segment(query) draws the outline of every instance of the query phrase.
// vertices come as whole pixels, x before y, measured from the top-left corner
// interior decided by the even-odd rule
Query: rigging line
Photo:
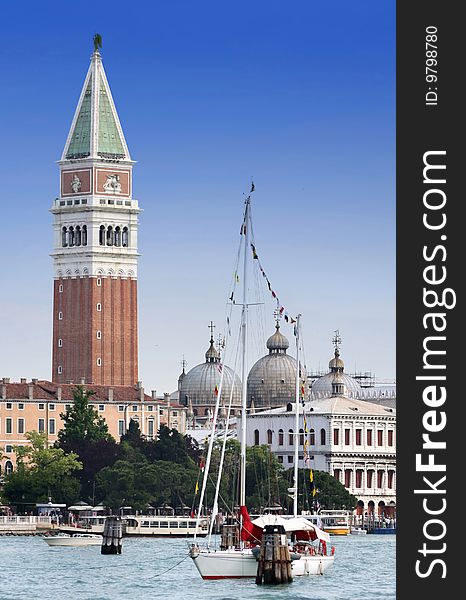
[[[230,395],[225,424],[225,428],[222,447],[221,455],[218,470],[217,482],[216,486],[210,525],[209,530],[208,545],[210,545],[215,515],[213,511],[218,510],[218,499],[222,475],[226,444],[228,433],[228,429],[232,403],[234,385],[232,385],[230,391]],[[239,353],[239,344],[238,342],[234,365],[234,373],[236,369]],[[238,337],[241,332],[239,331]]]
[[[171,567],[165,570],[155,574],[149,577],[144,578],[144,580],[148,580],[153,579],[159,577],[172,570],[178,566],[182,563],[188,558],[189,558],[189,554],[187,554],[184,558],[177,563]]]

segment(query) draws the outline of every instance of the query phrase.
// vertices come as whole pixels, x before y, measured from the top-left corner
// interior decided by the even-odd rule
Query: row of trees
[[[30,445],[15,448],[17,463],[15,471],[6,477],[3,492],[3,501],[20,508],[39,502],[46,502],[50,496],[54,502],[72,504],[80,497],[93,504],[100,502],[114,510],[126,505],[142,511],[149,505],[159,506],[165,503],[174,506],[194,507],[197,493],[202,483],[202,453],[194,439],[162,426],[155,441],[146,439],[141,435],[137,421],[131,420],[128,430],[117,443],[109,433],[106,422],[89,403],[92,393],[77,386],[74,395],[74,403],[62,416],[64,425],[54,446],[49,448],[44,434],[33,432],[27,434]],[[247,449],[247,503],[250,509],[260,510],[277,502],[289,509],[291,500],[287,491],[292,483],[292,472],[285,470],[267,446],[255,446]],[[240,447],[236,440],[228,440],[226,450],[219,499],[220,507],[232,509],[237,504],[239,471]],[[327,473],[315,472],[315,480],[320,506],[328,508],[349,508],[355,505],[356,500],[343,486]],[[220,445],[215,445],[212,457],[211,476],[206,484],[207,506],[213,497],[221,451]],[[308,492],[309,471],[301,470],[300,477],[303,492],[300,496],[300,509],[313,507]]]

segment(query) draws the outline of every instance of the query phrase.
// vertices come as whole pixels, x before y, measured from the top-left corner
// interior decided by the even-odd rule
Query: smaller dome
[[[219,363],[220,361],[220,354],[215,347],[213,337],[211,337],[210,342],[210,346],[205,355],[206,359],[206,362],[215,363]]]
[[[277,321],[276,328],[276,332],[272,336],[268,338],[266,345],[270,352],[270,353],[275,352],[286,352],[289,346],[289,342],[287,338],[280,332],[280,326]]]
[[[343,372],[344,368],[344,362],[340,357],[340,353],[338,348],[339,347],[335,348],[334,358],[331,359],[329,363],[329,368],[331,372]]]

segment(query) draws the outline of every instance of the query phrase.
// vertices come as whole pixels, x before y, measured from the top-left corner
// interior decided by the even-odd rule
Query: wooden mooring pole
[[[110,516],[105,519],[105,522],[101,550],[101,554],[121,554],[122,550],[122,543],[123,531],[121,518],[117,516]]]
[[[256,584],[275,584],[288,583],[293,580],[292,573],[290,552],[289,551],[285,529],[282,525],[269,525],[264,528],[262,536],[261,545],[256,576]]]

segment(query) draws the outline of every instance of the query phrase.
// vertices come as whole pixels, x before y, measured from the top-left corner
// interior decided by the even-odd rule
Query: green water
[[[248,600],[305,600],[395,600],[395,536],[366,535],[362,536],[332,537],[332,542],[336,547],[334,566],[322,576],[296,578],[291,584],[271,587],[257,586],[253,580],[237,580],[203,581],[189,558],[183,560],[187,553],[186,540],[166,539],[124,538],[122,555],[101,556],[99,546],[79,548],[51,548],[39,537],[0,537],[0,600],[147,600],[156,598],[196,600],[226,600],[244,598]],[[181,564],[167,571],[182,560]]]

